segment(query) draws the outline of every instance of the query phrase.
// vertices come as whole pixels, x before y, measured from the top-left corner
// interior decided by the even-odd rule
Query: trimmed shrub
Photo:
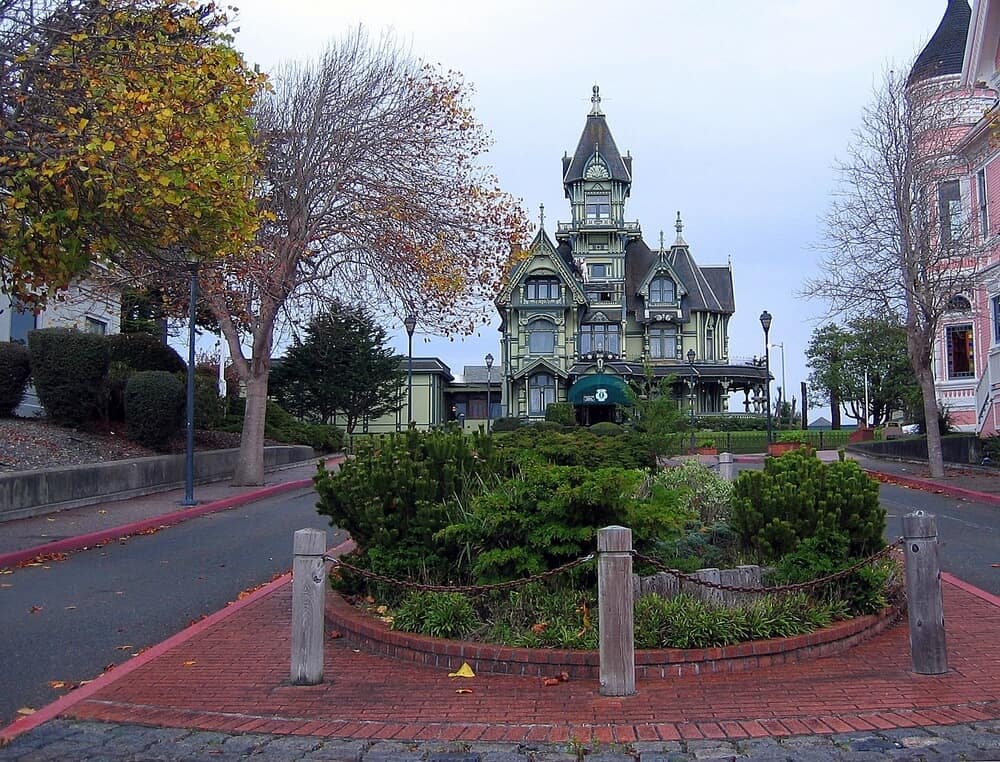
[[[0,343],[0,416],[10,416],[21,402],[31,371],[29,351],[25,345],[9,342]]]
[[[185,400],[183,384],[172,374],[164,371],[140,371],[130,377],[125,388],[125,410],[129,438],[138,443],[159,451],[165,450],[171,439],[181,430]]]
[[[91,423],[103,417],[106,407],[104,379],[109,367],[108,347],[104,337],[62,327],[30,331],[28,338],[32,371],[36,392],[49,417],[56,423],[74,425]]]
[[[104,381],[107,404],[107,417],[113,421],[125,421],[125,388],[128,380],[136,371],[123,362],[119,361],[112,361]]]
[[[866,475],[853,460],[824,464],[809,451],[799,449],[765,461],[764,471],[748,471],[741,473],[735,484],[733,524],[742,545],[764,563],[771,562],[797,549],[799,543],[821,531],[845,533],[849,544],[849,555],[862,557],[884,546],[885,511],[879,504],[878,483]]]
[[[601,422],[592,425],[589,427],[589,431],[599,436],[614,436],[623,434],[624,430],[620,425],[612,422]]]
[[[565,426],[574,426],[576,422],[574,407],[571,403],[565,402],[555,402],[547,405],[545,412],[545,420],[561,424]]]
[[[493,420],[491,429],[493,433],[501,433],[514,431],[522,427],[522,423],[520,419],[512,417],[504,417]]]
[[[163,371],[174,373],[186,371],[186,364],[179,354],[171,347],[162,343],[156,336],[144,333],[120,333],[106,336],[103,340],[107,343],[111,362],[120,362],[136,371]]]
[[[215,430],[224,420],[226,401],[219,397],[218,381],[216,376],[196,369],[194,391],[195,395],[194,416],[195,428],[201,430]],[[185,386],[185,396],[186,394],[186,377],[181,381]]]

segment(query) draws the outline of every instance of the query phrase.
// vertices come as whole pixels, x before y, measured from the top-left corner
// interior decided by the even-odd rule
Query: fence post
[[[903,531],[905,543],[905,574],[912,664],[914,672],[921,674],[942,674],[948,671],[941,582],[938,555],[938,536],[935,517],[921,510],[903,516]]]
[[[630,528],[611,526],[599,530],[598,537],[599,671],[599,693],[606,696],[626,696],[635,694],[634,622],[633,617],[632,534]]]
[[[291,681],[293,685],[315,685],[323,682],[323,659],[324,597],[326,581],[324,554],[326,547],[326,531],[312,529],[302,529],[294,532],[293,553],[292,633],[291,654]]]
[[[725,481],[732,482],[736,479],[736,469],[733,454],[729,452],[723,452],[719,454],[720,475]]]

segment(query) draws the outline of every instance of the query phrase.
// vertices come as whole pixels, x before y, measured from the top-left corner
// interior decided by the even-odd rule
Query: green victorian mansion
[[[632,186],[632,157],[619,152],[601,108],[598,86],[594,86],[591,109],[574,154],[562,159],[562,182],[570,207],[570,222],[558,222],[554,244],[544,229],[544,215],[527,257],[518,264],[496,302],[501,318],[502,394],[506,415],[526,419],[542,419],[549,403],[570,401],[575,407],[577,420],[584,425],[619,418],[620,406],[629,404],[629,382],[642,388],[647,378],[671,378],[678,403],[695,414],[763,414],[766,372],[761,361],[730,362],[729,327],[735,306],[731,266],[698,266],[683,236],[680,213],[676,221],[676,240],[666,247],[661,232],[658,249],[646,245],[638,222],[626,221],[626,204]],[[733,403],[729,410],[729,394],[740,391]]]

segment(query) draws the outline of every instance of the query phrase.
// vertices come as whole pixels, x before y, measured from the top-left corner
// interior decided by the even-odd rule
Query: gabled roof
[[[532,261],[541,256],[546,256],[550,258],[554,265],[573,292],[578,303],[585,303],[586,298],[577,277],[578,269],[572,260],[569,247],[564,248],[563,243],[556,247],[541,226],[529,248],[529,255],[519,262],[511,274],[508,282],[500,292],[496,301],[497,305],[507,304],[510,300],[514,289],[519,285],[531,266]]]
[[[668,256],[668,260],[677,274],[687,287],[688,291],[685,307],[687,311],[705,311],[727,313],[735,312],[732,304],[724,304],[715,291],[702,269],[698,267],[686,246],[673,246],[671,250]],[[732,287],[730,274],[728,288],[731,302]],[[713,274],[713,278],[721,282],[722,278],[717,274]],[[723,268],[706,268],[710,270],[722,269],[728,271],[728,267]]]
[[[600,99],[598,89],[595,84],[593,100],[594,106],[587,118],[585,126],[573,156],[563,158],[563,185],[584,179],[591,159],[599,155],[613,180],[631,183],[631,157],[622,157],[612,136],[604,115],[600,109]]]
[[[704,311],[731,314],[735,311],[731,270],[726,266],[699,268],[691,255],[687,246],[675,244],[666,255],[665,261],[678,279],[678,289],[687,291],[682,301],[685,321],[692,311]],[[644,241],[640,239],[631,242],[626,249],[626,268],[627,310],[637,315],[642,308],[642,300],[637,294],[650,271],[656,268],[659,258],[657,252],[652,251]]]
[[[935,32],[914,63],[908,79],[908,85],[924,80],[947,75],[961,74],[971,17],[971,8],[966,0],[948,0],[945,12]]]
[[[539,357],[534,359],[526,364],[521,370],[511,376],[511,378],[516,379],[524,378],[542,370],[546,370],[564,379],[568,377],[568,373],[551,360],[543,357]]]

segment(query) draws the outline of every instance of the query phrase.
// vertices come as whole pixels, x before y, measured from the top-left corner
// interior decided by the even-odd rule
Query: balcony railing
[[[975,391],[975,402],[977,414],[977,429],[981,430],[986,419],[993,397],[993,390],[994,384],[1000,385],[1000,350],[990,352],[985,370],[980,378]]]

